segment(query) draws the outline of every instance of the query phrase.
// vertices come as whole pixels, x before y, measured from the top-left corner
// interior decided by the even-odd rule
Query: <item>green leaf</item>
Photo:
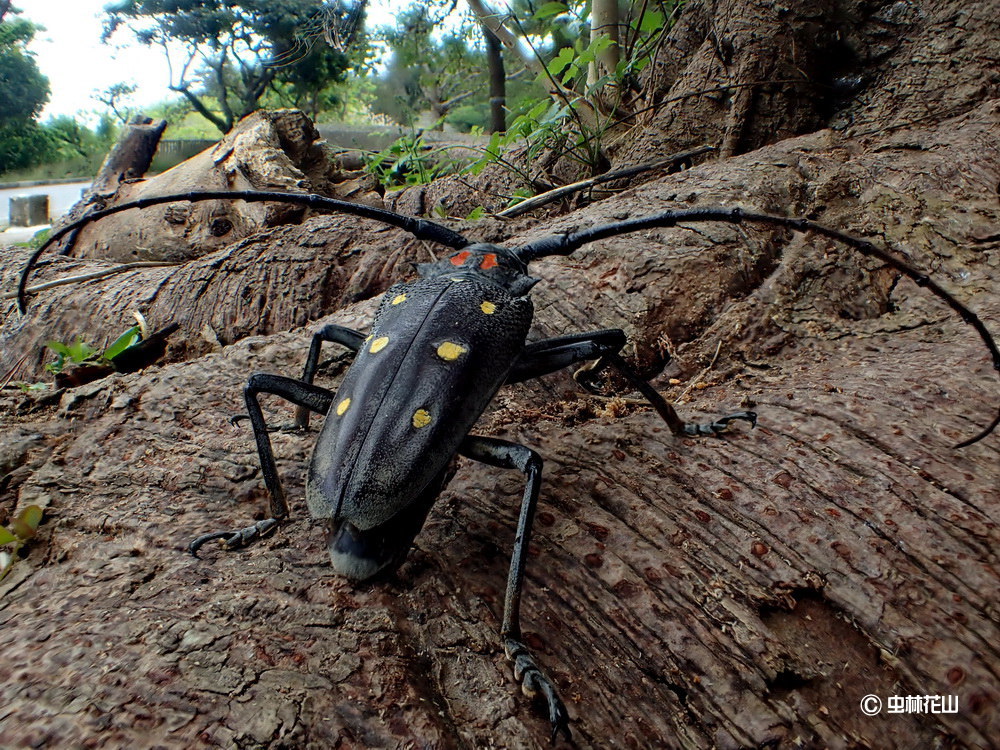
[[[81,339],[77,339],[76,342],[68,347],[68,355],[73,362],[78,363],[84,362],[93,357],[97,352],[95,349]]]
[[[20,382],[15,385],[24,393],[30,393],[44,391],[49,388],[49,384],[44,382],[30,383],[24,382]]]
[[[664,14],[658,10],[647,10],[643,15],[639,22],[638,28],[640,32],[649,33],[654,32],[659,30],[663,27],[665,19]]]
[[[548,72],[553,76],[557,76],[568,66],[572,63],[576,55],[575,51],[569,47],[564,47],[559,52],[549,63],[547,67]]]
[[[55,374],[61,373],[65,366],[65,355],[60,353],[55,361],[45,365],[45,370]]]
[[[52,340],[54,341],[47,341],[45,346],[51,349],[61,356],[69,356],[70,350],[68,346],[60,342]]]
[[[542,20],[568,12],[568,8],[563,2],[547,2],[542,5],[534,12],[533,16],[535,20]]]
[[[550,102],[547,97],[540,100],[525,116],[537,121],[541,118],[550,106]]]
[[[18,537],[13,534],[6,528],[0,526],[0,545],[4,545],[18,540]]]
[[[110,361],[119,354],[138,343],[141,339],[140,329],[137,325],[130,328],[111,344],[102,354],[102,358]]]
[[[580,55],[581,61],[586,54],[588,62],[596,58],[596,56],[613,45],[615,43],[608,34],[602,34],[592,40],[585,50]]]
[[[42,512],[41,508],[35,505],[30,505],[23,509],[11,523],[10,529],[22,540],[27,540],[34,536],[42,517]]]
[[[485,216],[485,208],[482,206],[478,206],[474,209],[467,215],[466,220],[471,221],[477,221],[481,219]]]
[[[24,523],[34,531],[40,525],[43,515],[43,509],[36,505],[29,505],[24,508],[18,516],[18,520]]]

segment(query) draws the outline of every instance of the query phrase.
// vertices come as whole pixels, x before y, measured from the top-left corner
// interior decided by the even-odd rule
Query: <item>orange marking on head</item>
[[[484,255],[480,266],[481,269],[486,270],[498,266],[497,257],[494,253],[489,253]]]
[[[471,256],[471,252],[467,250],[463,250],[450,258],[451,263],[456,266],[460,266],[464,264],[466,260]]]

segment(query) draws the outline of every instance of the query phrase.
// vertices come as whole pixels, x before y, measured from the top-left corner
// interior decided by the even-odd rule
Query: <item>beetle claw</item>
[[[555,743],[557,737],[561,732],[568,742],[571,738],[568,713],[558,694],[555,686],[549,678],[538,666],[534,658],[523,643],[513,638],[505,638],[504,649],[508,657],[512,661],[515,678],[520,682],[522,691],[526,696],[534,698],[541,694],[547,703],[549,719],[551,727],[551,742]]]
[[[750,411],[744,411],[722,417],[711,423],[705,423],[701,424],[693,423],[684,424],[684,434],[693,436],[712,435],[719,434],[727,430],[729,423],[735,420],[741,420],[749,422],[752,428],[757,426],[757,416],[756,412]]]
[[[308,431],[308,423],[302,425],[297,419],[295,422],[276,425],[267,425],[267,431],[270,432],[300,433]],[[248,414],[245,413],[233,414],[229,419],[230,424],[235,427],[239,427],[239,423],[250,418]]]
[[[188,551],[197,559],[199,549],[208,542],[218,539],[222,539],[222,545],[225,549],[230,551],[244,548],[273,531],[279,524],[278,519],[268,518],[246,527],[235,531],[225,531],[209,533],[198,537],[189,544]]]

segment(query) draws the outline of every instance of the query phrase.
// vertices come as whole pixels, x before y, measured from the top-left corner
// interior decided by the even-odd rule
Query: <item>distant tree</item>
[[[41,73],[32,55],[26,48],[38,27],[24,19],[14,17],[19,11],[13,8],[8,0],[3,0],[0,4],[0,172],[31,166],[44,161],[50,151],[50,141],[37,123],[37,118],[49,97],[49,81]]]
[[[128,98],[132,96],[137,89],[137,85],[123,82],[118,82],[91,96],[106,107],[119,124],[124,125],[134,116],[133,108],[127,105]]]
[[[269,87],[274,98],[279,104],[302,109],[315,121],[321,113],[338,107],[342,104],[339,84],[344,81],[351,64],[346,51],[337,49],[325,43],[322,38],[315,35],[300,36],[298,45],[276,64],[280,66],[280,75],[273,80]]]
[[[267,90],[283,84],[290,86],[303,97],[309,89],[341,78],[348,64],[342,52],[329,46],[311,44],[309,30],[319,25],[330,26],[329,19],[339,14],[350,15],[351,9],[336,0],[141,0],[121,0],[107,7],[103,39],[108,42],[120,30],[128,30],[141,44],[162,46],[171,67],[170,89],[182,94],[197,111],[223,132],[227,132],[237,120],[255,110]],[[322,70],[322,80],[312,73]]]
[[[487,83],[485,52],[470,44],[476,27],[468,18],[459,26],[440,33],[436,33],[450,9],[433,3],[413,4],[399,15],[395,28],[385,28],[380,36],[390,49],[389,59],[378,85],[375,110],[408,125],[418,113],[429,111],[433,120],[439,122],[459,104],[485,91]]]

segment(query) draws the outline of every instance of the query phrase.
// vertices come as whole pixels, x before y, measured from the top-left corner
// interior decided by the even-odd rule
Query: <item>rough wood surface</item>
[[[171,169],[147,179],[131,180],[111,185],[108,194],[98,190],[66,218],[78,219],[94,206],[99,208],[151,196],[202,190],[248,189],[316,192],[355,200],[380,203],[378,196],[370,194],[373,181],[350,182],[337,172],[323,147],[317,130],[304,114],[295,110],[259,111],[241,120],[219,143]],[[123,261],[155,260],[176,261],[193,259],[227,246],[265,228],[300,222],[305,214],[303,208],[277,204],[244,204],[240,202],[211,201],[199,204],[169,204],[138,212],[110,217],[98,227],[84,227],[73,244],[73,257]]]
[[[162,119],[154,122],[150,117],[137,116],[125,126],[120,137],[102,164],[90,188],[90,192],[100,194],[113,194],[123,181],[140,178],[144,176],[152,161],[158,147],[160,139],[167,126],[167,121]]]
[[[1000,736],[1000,437],[960,450],[950,447],[990,421],[999,403],[997,376],[975,334],[921,289],[825,240],[715,224],[619,237],[537,264],[535,337],[612,326],[624,327],[633,341],[627,354],[692,418],[753,406],[761,426],[716,439],[674,439],[649,409],[581,393],[565,374],[505,389],[475,431],[529,444],[545,458],[544,479],[523,607],[526,636],[567,700],[577,748],[720,747],[995,747]],[[315,433],[272,436],[295,520],[247,552],[190,558],[183,550],[192,536],[259,517],[267,506],[251,434],[228,423],[251,371],[299,374],[313,328],[327,321],[365,329],[383,288],[429,251],[398,233],[339,218],[312,217],[300,225],[275,226],[180,266],[43,294],[23,322],[8,314],[0,330],[3,356],[17,358],[43,337],[104,330],[145,299],[156,306],[156,326],[178,320],[194,342],[203,323],[217,321],[219,346],[180,347],[172,363],[34,400],[9,387],[0,392],[0,522],[29,502],[47,509],[40,536],[0,587],[0,736],[5,747],[529,748],[547,746],[547,722],[515,688],[496,635],[522,478],[463,461],[394,580],[356,588],[332,574],[320,528],[305,517],[302,482]],[[517,241],[666,208],[725,203],[802,216],[898,246],[1000,332],[1000,103],[984,71],[953,70],[956,102],[974,75],[983,80],[980,100],[947,115],[863,135],[825,129],[654,180],[565,216],[463,226],[471,237]],[[957,695],[958,713],[864,716],[859,700],[866,695]],[[333,350],[318,379],[336,385],[345,364]],[[292,409],[274,399],[264,406],[273,422],[289,420]],[[21,256],[3,251],[3,283],[15,276]],[[921,8],[933,20],[959,6],[947,2]],[[988,3],[961,6],[982,22]],[[913,38],[929,39],[917,19]]]

